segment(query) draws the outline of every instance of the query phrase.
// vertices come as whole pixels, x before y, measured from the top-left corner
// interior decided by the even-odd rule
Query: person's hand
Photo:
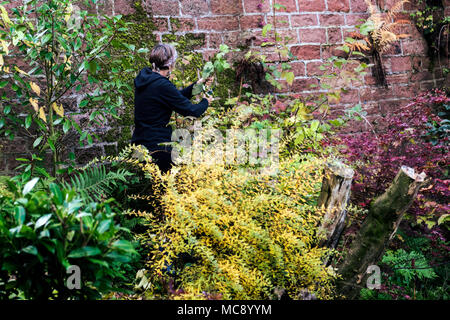
[[[206,79],[202,78],[201,78],[196,82],[199,84],[203,84],[203,83],[208,87],[210,87],[213,81],[213,79],[214,78],[210,77]]]
[[[210,96],[205,94],[204,97],[204,98],[208,100],[208,105],[212,105],[210,104],[215,100],[214,97]]]

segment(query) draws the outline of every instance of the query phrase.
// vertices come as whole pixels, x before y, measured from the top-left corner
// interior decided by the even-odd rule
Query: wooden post
[[[370,204],[368,215],[364,221],[356,238],[353,240],[351,248],[346,258],[343,263],[339,268],[339,272],[343,278],[338,284],[339,290],[341,294],[345,295],[347,299],[358,299],[360,288],[365,287],[368,275],[366,274],[368,266],[376,264],[381,257],[386,247],[395,234],[404,214],[411,205],[419,189],[426,183],[425,179],[426,177],[425,173],[416,174],[412,168],[402,166],[389,188],[382,195],[378,197]]]
[[[352,180],[353,178],[354,170],[340,162],[335,162],[333,163],[327,163],[324,172],[322,187],[318,202],[318,207],[325,206],[326,212],[322,224],[319,228],[320,232],[324,232],[326,236],[326,240],[321,244],[333,248],[334,248],[338,245],[339,238],[345,226],[345,222],[347,214],[346,207],[349,199]]]

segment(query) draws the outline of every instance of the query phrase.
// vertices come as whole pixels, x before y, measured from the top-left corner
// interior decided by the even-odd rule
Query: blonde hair
[[[177,52],[173,45],[167,44],[162,43],[155,46],[152,50],[150,54],[149,61],[152,66],[152,69],[157,71],[167,69],[174,64],[177,58]]]

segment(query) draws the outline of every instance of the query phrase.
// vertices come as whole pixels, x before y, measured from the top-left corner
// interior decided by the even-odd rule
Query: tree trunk
[[[391,185],[383,194],[375,199],[370,205],[368,215],[363,223],[359,232],[356,238],[353,242],[350,250],[344,262],[339,268],[339,272],[342,276],[342,280],[338,284],[340,293],[344,295],[349,299],[358,299],[360,288],[364,287],[368,275],[366,273],[368,267],[377,263],[389,242],[394,236],[406,210],[410,207],[419,190],[425,183],[426,173],[416,174],[412,168],[402,166]]]
[[[347,213],[346,207],[348,202],[354,171],[349,167],[339,162],[327,164],[323,180],[322,187],[318,202],[318,207],[325,206],[326,212],[322,224],[319,230],[325,233],[327,239],[321,244],[333,248],[334,248],[338,245],[339,238],[345,226],[345,221]]]

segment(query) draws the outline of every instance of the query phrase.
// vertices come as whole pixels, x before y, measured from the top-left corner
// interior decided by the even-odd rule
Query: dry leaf
[[[24,71],[20,69],[16,66],[13,68],[18,72],[25,75],[29,76],[29,74]]]
[[[2,48],[6,55],[8,55],[9,54],[8,43],[3,40],[0,40],[0,45],[1,43]]]
[[[33,107],[36,112],[38,112],[39,108],[38,101],[32,98],[30,98],[29,101],[30,103]]]
[[[62,103],[59,107],[56,103],[56,102],[52,104],[52,107],[53,109],[59,116],[64,117],[64,109],[62,105]]]
[[[44,107],[40,107],[39,112],[39,118],[43,120],[45,122],[47,122],[45,112]]]
[[[29,83],[31,88],[33,91],[34,92],[39,96],[40,96],[41,91],[39,86],[36,84],[32,82]]]

